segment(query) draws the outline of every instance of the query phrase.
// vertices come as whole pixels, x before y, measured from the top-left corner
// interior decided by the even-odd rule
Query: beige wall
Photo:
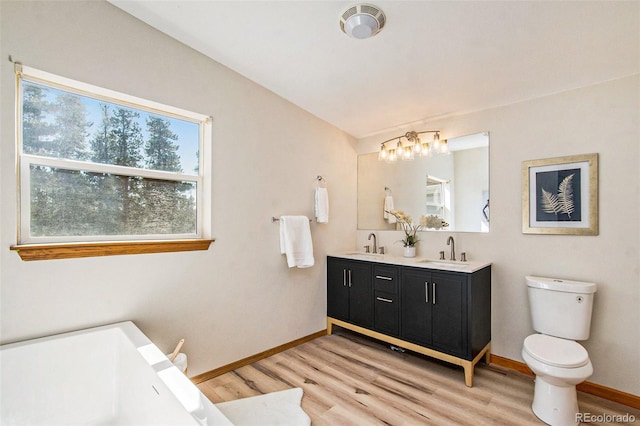
[[[185,339],[191,375],[201,373],[325,328],[325,252],[354,249],[356,222],[356,168],[355,139],[213,61],[145,25],[106,2],[1,2],[1,169],[0,230],[1,339],[2,343],[122,320],[134,320],[159,347],[169,352],[181,337]],[[217,240],[207,252],[158,254],[32,262],[23,262],[8,246],[15,244],[14,109],[14,77],[8,54],[28,66],[134,95],[213,116],[213,237]],[[288,269],[284,257],[279,254],[278,225],[271,223],[271,216],[286,214],[311,214],[316,175],[323,175],[328,181],[331,211],[329,224],[312,224],[316,263],[311,269]]]
[[[465,250],[470,258],[492,261],[492,349],[495,354],[521,361],[521,346],[525,337],[532,332],[524,277],[529,274],[596,282],[597,286],[590,339],[584,342],[594,366],[594,373],[590,381],[640,396],[640,370],[636,367],[640,352],[640,194],[640,76],[635,76],[490,110],[430,122],[423,127],[441,129],[443,139],[484,131],[490,131],[490,174],[491,228],[488,234],[422,232],[417,255],[435,257],[441,249],[447,251],[446,238],[454,234],[458,253]],[[600,231],[598,236],[561,236],[527,235],[521,233],[521,165],[522,161],[586,153],[599,153],[599,197]],[[388,246],[395,254],[400,254],[399,234],[391,231],[378,232],[380,244]],[[359,141],[359,152],[369,152],[379,149],[379,141],[391,138],[393,134],[380,134]],[[367,231],[358,231],[358,247],[366,244]]]

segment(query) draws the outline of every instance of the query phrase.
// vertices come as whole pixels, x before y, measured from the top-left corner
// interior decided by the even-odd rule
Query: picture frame
[[[598,214],[598,153],[526,161],[522,162],[522,232],[526,234],[599,235]]]

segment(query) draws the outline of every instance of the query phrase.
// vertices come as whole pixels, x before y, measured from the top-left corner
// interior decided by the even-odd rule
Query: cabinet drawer
[[[380,291],[393,294],[397,294],[398,290],[398,269],[394,267],[374,266],[374,288],[376,291]]]
[[[375,293],[374,308],[374,328],[377,331],[394,336],[399,336],[399,300],[397,300],[398,296],[393,294],[376,291]]]

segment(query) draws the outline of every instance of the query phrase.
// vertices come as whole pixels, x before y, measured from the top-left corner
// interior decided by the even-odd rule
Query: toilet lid
[[[535,334],[527,337],[524,342],[524,348],[529,355],[541,362],[553,366],[570,368],[579,367],[587,364],[589,360],[587,351],[581,345],[574,341],[541,334]]]

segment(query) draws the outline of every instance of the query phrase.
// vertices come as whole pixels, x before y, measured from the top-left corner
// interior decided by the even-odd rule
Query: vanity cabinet
[[[464,367],[466,386],[472,386],[474,365],[483,358],[488,362],[490,355],[491,325],[491,269],[489,265],[469,272],[459,272],[406,265],[391,265],[372,261],[352,260],[329,256],[327,263],[327,330],[330,335],[334,324],[397,346]]]
[[[372,267],[369,263],[339,259],[333,259],[327,266],[327,316],[365,327],[373,327],[373,288],[371,283]]]

